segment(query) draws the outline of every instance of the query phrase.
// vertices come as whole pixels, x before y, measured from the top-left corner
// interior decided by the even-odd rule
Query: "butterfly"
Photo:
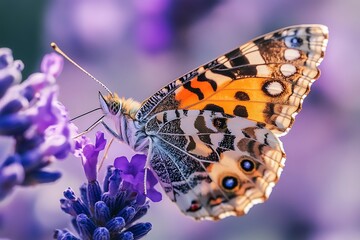
[[[302,102],[309,92],[311,84],[320,76],[318,66],[323,59],[328,40],[328,28],[322,25],[298,25],[281,29],[261,36],[180,77],[162,88],[141,104],[131,99],[120,98],[115,92],[105,95],[99,93],[100,104],[105,116],[99,122],[117,139],[126,143],[136,151],[147,154],[147,162],[150,168],[156,175],[167,196],[176,203],[183,213],[197,219],[217,220],[230,216],[239,216],[247,213],[252,206],[265,201],[278,181],[285,164],[285,154],[279,137],[286,134],[293,125],[295,117],[302,107]],[[115,129],[109,126],[104,119],[109,119],[115,124]]]

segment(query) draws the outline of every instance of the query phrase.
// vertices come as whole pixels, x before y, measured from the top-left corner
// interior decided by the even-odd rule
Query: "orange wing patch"
[[[223,83],[216,91],[212,89],[210,84],[206,82],[190,81],[191,88],[187,87],[179,88],[176,93],[175,99],[179,101],[179,108],[190,110],[210,110],[218,112],[223,112],[230,115],[247,118],[251,120],[268,124],[270,129],[272,124],[284,130],[292,124],[293,120],[292,114],[296,112],[300,109],[299,105],[303,95],[298,95],[293,93],[293,86],[296,82],[281,80],[277,80],[269,78],[258,78],[254,77],[239,79]],[[205,91],[201,88],[202,84],[206,87]],[[307,93],[309,89],[305,89],[302,93]],[[195,92],[195,86],[199,87]],[[304,87],[297,86],[299,89]],[[279,116],[281,117],[275,122]],[[196,84],[191,83],[196,82]]]
[[[230,77],[220,74],[215,73],[210,71],[193,78],[192,80],[186,83],[180,87],[175,91],[175,99],[180,103],[180,108],[182,108],[181,106],[188,106],[194,103],[205,99],[212,95],[224,86],[230,83],[233,79]]]

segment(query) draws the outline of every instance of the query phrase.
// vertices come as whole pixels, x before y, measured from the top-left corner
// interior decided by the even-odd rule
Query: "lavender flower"
[[[75,127],[69,123],[68,117],[64,107],[57,100],[58,89],[55,78],[59,75],[62,69],[63,61],[61,57],[53,53],[45,56],[41,64],[41,73],[34,73],[26,80],[21,83],[21,72],[23,68],[22,62],[18,60],[14,61],[11,50],[6,48],[0,48],[0,137],[7,140],[12,148],[9,152],[0,152],[0,161],[2,162],[0,166],[0,200],[4,199],[16,185],[24,186],[52,182],[58,179],[62,175],[58,172],[50,172],[43,169],[50,164],[53,159],[64,159],[72,149],[73,142],[71,137],[75,129]]]
[[[98,158],[100,151],[104,150],[107,141],[104,137],[104,133],[100,132],[96,132],[96,138],[95,145],[91,144],[89,139],[87,137],[83,136],[82,136],[80,140],[76,141],[75,146],[75,156],[82,158],[82,162],[84,169],[85,174],[89,182],[95,181],[97,178],[97,171],[96,167],[98,162]]]
[[[144,202],[147,197],[154,202],[158,202],[162,200],[162,194],[153,188],[158,182],[154,175],[152,171],[148,170],[147,173],[146,185],[147,187],[146,196],[144,189],[145,169],[144,169],[146,161],[146,155],[140,154],[135,154],[132,158],[130,163],[125,157],[120,157],[116,158],[114,162],[114,166],[122,172],[122,176],[124,183],[126,183],[136,191],[139,192],[137,199],[138,202]]]
[[[72,223],[80,238],[76,237],[74,234],[67,230],[55,230],[54,239],[140,239],[150,231],[153,226],[149,223],[134,223],[139,219],[146,214],[149,208],[149,202],[137,202],[137,197],[140,193],[134,187],[123,181],[122,177],[124,176],[120,170],[113,167],[108,167],[102,190],[96,178],[96,170],[99,152],[104,149],[106,142],[103,132],[96,132],[96,144],[91,144],[85,136],[77,142],[75,155],[81,156],[85,173],[89,183],[83,185],[80,189],[81,197],[77,197],[70,187],[64,193],[65,198],[60,200],[62,210],[66,213],[72,216]],[[137,171],[134,171],[135,176]]]

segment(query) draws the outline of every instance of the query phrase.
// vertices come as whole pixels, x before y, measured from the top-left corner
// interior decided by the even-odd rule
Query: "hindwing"
[[[212,111],[201,111],[171,110],[156,114],[149,120],[146,126],[146,133],[153,140],[148,153],[151,165],[166,193],[180,208],[184,213],[198,219],[211,219],[216,220],[231,215],[244,215],[254,204],[262,202],[267,199],[274,185],[278,180],[285,162],[285,155],[282,149],[282,145],[278,138],[261,123]]]

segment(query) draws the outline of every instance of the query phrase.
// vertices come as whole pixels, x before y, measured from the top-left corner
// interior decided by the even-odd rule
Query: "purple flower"
[[[127,158],[123,156],[121,157],[116,158],[114,162],[114,167],[122,171],[122,179],[125,181],[135,185],[139,182],[137,177],[142,170],[143,172],[146,161],[146,156],[144,155],[137,154],[132,157],[131,162],[129,162]]]
[[[14,61],[12,55],[11,50],[6,48],[0,48],[0,135],[9,140],[10,151],[6,152],[1,152],[0,159],[0,199],[5,198],[16,185],[32,185],[42,183],[52,182],[58,179],[62,175],[58,172],[48,172],[43,169],[50,164],[53,159],[64,159],[73,148],[73,144],[72,137],[75,132],[75,126],[69,123],[67,113],[63,105],[57,101],[58,89],[55,78],[59,75],[61,71],[63,62],[62,58],[53,53],[45,56],[42,62],[41,67],[42,72],[33,74],[21,83],[21,72],[23,68],[22,62],[18,60]]]
[[[81,157],[84,170],[86,176],[89,182],[94,181],[97,179],[97,168],[98,158],[100,151],[104,150],[107,141],[104,137],[104,133],[100,132],[96,132],[96,140],[95,145],[91,143],[90,142],[88,138],[84,136],[81,137],[81,139],[76,141],[75,152],[76,157]]]
[[[139,193],[138,196],[138,202],[144,202],[147,197],[154,202],[158,202],[162,200],[162,194],[153,188],[158,182],[151,170],[147,170],[146,187],[146,196],[145,193],[144,187],[145,173],[145,169],[144,169],[146,161],[146,155],[141,154],[137,154],[132,157],[130,163],[126,157],[120,157],[116,158],[114,162],[114,166],[121,171],[123,180],[125,183],[129,183],[129,187],[130,186]]]
[[[66,213],[72,216],[72,223],[74,227],[81,239],[139,239],[146,235],[152,228],[151,223],[134,223],[140,218],[146,214],[149,208],[149,204],[144,193],[144,167],[146,159],[145,155],[135,155],[132,159],[131,163],[124,157],[117,158],[116,163],[125,170],[124,172],[109,165],[103,184],[103,188],[101,188],[97,179],[97,166],[99,154],[105,147],[106,141],[102,132],[96,132],[96,143],[92,144],[88,138],[83,136],[76,141],[75,152],[75,156],[82,158],[84,170],[89,183],[83,185],[80,189],[80,198],[76,196],[72,189],[68,188],[64,193],[65,198],[60,200],[62,210]],[[153,188],[157,181],[153,174],[149,172],[147,184],[151,198],[156,200],[161,199],[161,194],[154,190]],[[62,230],[55,230],[54,239],[80,239],[68,230],[64,229]]]
[[[152,226],[150,222],[140,223],[134,223],[139,219],[146,214],[149,208],[149,203],[140,203],[136,201],[137,192],[125,187],[121,178],[121,174],[119,170],[109,166],[104,182],[102,190],[97,180],[89,182],[80,188],[81,198],[77,197],[70,187],[64,193],[65,198],[60,200],[62,210],[66,213],[72,216],[72,223],[80,238],[76,237],[73,233],[65,229],[61,230],[55,230],[54,239],[139,239],[146,235],[151,230]]]

